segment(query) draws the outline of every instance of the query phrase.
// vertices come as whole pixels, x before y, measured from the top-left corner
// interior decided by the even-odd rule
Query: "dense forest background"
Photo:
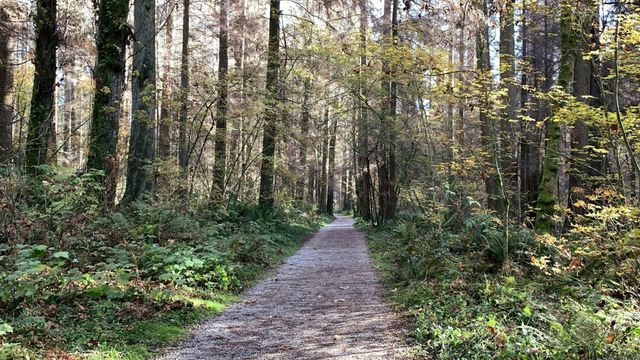
[[[50,350],[77,355],[98,349],[120,353],[146,352],[117,346],[138,346],[135,333],[175,318],[198,318],[192,307],[240,290],[289,252],[303,235],[336,211],[352,212],[370,233],[371,245],[396,299],[415,321],[415,338],[425,352],[441,358],[470,358],[478,352],[505,358],[638,358],[640,354],[639,275],[640,261],[640,5],[632,1],[552,0],[369,1],[365,0],[241,0],[0,0],[0,357],[52,356]],[[138,330],[126,334],[106,331],[124,324]],[[148,342],[148,350],[171,340],[160,336]],[[87,313],[102,313],[102,320],[87,321]]]

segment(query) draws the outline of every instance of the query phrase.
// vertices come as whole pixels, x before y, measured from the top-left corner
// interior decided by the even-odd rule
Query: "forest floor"
[[[363,234],[354,228],[352,218],[339,215],[333,223],[323,228],[271,276],[265,279],[246,292],[241,300],[219,315],[208,320],[193,328],[191,339],[178,344],[166,352],[160,359],[324,359],[329,358],[352,359],[409,359],[411,352],[404,335],[402,320],[383,299],[383,292]]]

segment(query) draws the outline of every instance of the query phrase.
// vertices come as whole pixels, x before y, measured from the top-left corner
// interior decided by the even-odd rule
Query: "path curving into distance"
[[[242,300],[231,306],[222,313],[193,328],[192,338],[168,349],[160,360],[229,359],[410,359],[410,350],[403,333],[401,320],[384,301],[377,273],[368,252],[364,235],[353,227],[353,219],[338,215],[334,222],[324,227],[270,277],[263,280],[244,294]]]

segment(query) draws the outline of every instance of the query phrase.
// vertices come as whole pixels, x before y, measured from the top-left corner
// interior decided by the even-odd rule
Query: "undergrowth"
[[[35,358],[148,359],[160,347],[187,335],[185,327],[220,311],[266,271],[296,251],[305,237],[327,219],[291,208],[267,212],[253,206],[238,203],[224,207],[213,206],[207,200],[167,193],[118,211],[102,212],[98,207],[96,173],[78,174],[68,170],[47,168],[44,177],[37,182],[13,174],[0,177],[0,325],[0,359],[31,359]]]
[[[362,225],[368,232],[369,243],[393,300],[400,305],[414,324],[413,336],[422,357],[437,359],[640,359],[640,309],[636,292],[640,273],[637,265],[638,253],[628,249],[639,249],[628,245],[638,243],[638,217],[618,208],[616,215],[606,219],[588,218],[576,219],[576,224],[564,237],[537,236],[524,227],[510,227],[508,254],[504,250],[505,229],[499,221],[489,214],[477,212],[455,225],[448,226],[436,211],[424,216],[404,216],[394,223],[375,228]],[[603,228],[607,229],[607,239],[602,238]]]

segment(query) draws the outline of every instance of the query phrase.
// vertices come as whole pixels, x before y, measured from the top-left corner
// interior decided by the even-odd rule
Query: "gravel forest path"
[[[337,216],[336,220],[323,228],[271,276],[246,292],[241,300],[220,314],[193,328],[192,338],[169,349],[160,359],[164,360],[225,359],[411,359],[401,320],[385,302],[377,274],[367,248],[364,235],[353,227],[353,219],[343,216]]]

